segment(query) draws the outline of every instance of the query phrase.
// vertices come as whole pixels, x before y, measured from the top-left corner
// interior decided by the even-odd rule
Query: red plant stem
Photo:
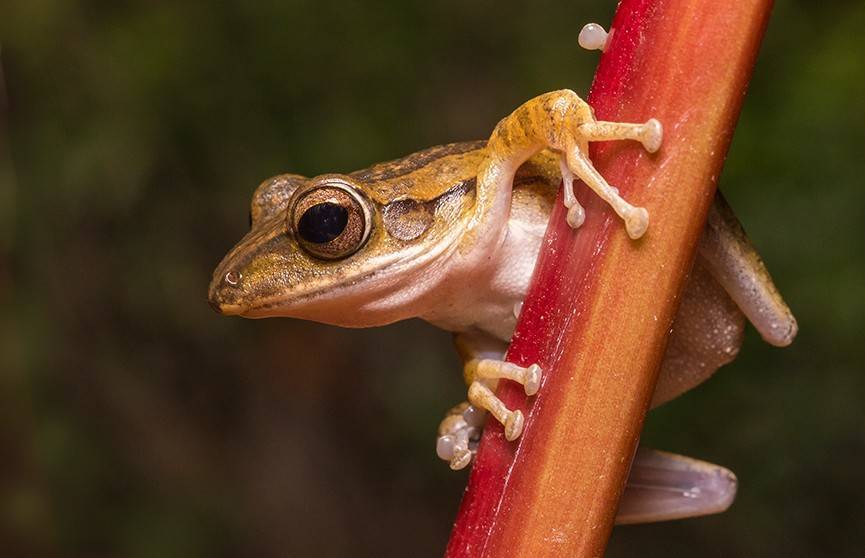
[[[566,226],[561,194],[547,231],[534,279],[508,353],[508,360],[520,364],[540,363],[545,374],[540,394],[528,401],[518,385],[503,381],[498,393],[509,407],[523,409],[527,425],[518,443],[507,442],[498,423],[487,426],[447,550],[447,556],[602,556],[652,393],[681,290],[691,265],[771,7],[771,0],[741,0],[735,3],[704,0],[623,0],[613,20],[611,40],[602,56],[588,100],[600,120],[640,122],[654,116],[663,123],[665,135],[661,151],[651,156],[631,141],[592,144],[594,166],[630,201],[650,210],[650,228],[641,241],[628,240],[621,222],[601,200],[581,185],[577,194],[586,209],[586,222],[576,233]]]

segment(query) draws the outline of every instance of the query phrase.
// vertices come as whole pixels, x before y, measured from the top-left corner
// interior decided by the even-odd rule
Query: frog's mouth
[[[229,316],[238,315],[242,315],[247,311],[247,307],[239,304],[223,303],[216,300],[210,295],[208,302],[213,310],[220,314]]]
[[[255,296],[248,298],[243,295],[242,282],[244,278],[238,273],[234,277],[231,271],[215,276],[210,288],[209,304],[219,314],[255,319],[273,317],[291,317],[346,327],[365,327],[394,322],[403,317],[395,318],[393,310],[382,312],[376,303],[385,295],[380,291],[394,291],[393,279],[401,276],[390,265],[382,269],[370,269],[354,277],[349,281],[312,285],[306,282],[306,289],[291,289],[289,293],[267,296]]]
[[[278,230],[262,233],[252,233],[230,252],[215,270],[208,292],[208,304],[219,314],[254,318],[277,317],[293,317],[333,323],[333,319],[320,319],[321,314],[346,315],[346,306],[363,298],[364,289],[370,289],[366,282],[381,271],[375,262],[360,257],[354,263],[318,261],[314,262]],[[346,292],[350,301],[346,303]]]
[[[215,279],[211,284],[208,295],[208,303],[213,310],[222,315],[242,315],[248,311],[248,306],[244,304],[224,301],[222,295],[220,286]],[[224,278],[219,282],[226,282]]]
[[[447,270],[448,254],[456,247],[453,241],[437,244],[434,250],[421,245],[397,254],[385,254],[378,257],[360,257],[354,262],[317,263],[313,268],[304,264],[296,248],[283,251],[269,249],[256,259],[243,256],[244,250],[233,250],[216,269],[209,290],[209,304],[217,313],[248,318],[291,317],[346,327],[369,327],[387,324],[414,316],[419,305],[427,304],[437,286],[442,284]]]
[[[323,294],[323,291],[319,290],[299,295],[285,296],[277,296],[264,298],[254,297],[254,303],[248,303],[242,300],[233,299],[227,294],[235,285],[239,285],[243,278],[240,273],[230,271],[223,275],[214,277],[209,290],[208,302],[212,309],[220,314],[230,316],[241,316],[247,318],[258,318],[275,317],[288,315],[289,310]]]

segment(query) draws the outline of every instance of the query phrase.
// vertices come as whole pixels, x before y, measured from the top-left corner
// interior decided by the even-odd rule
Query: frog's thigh
[[[658,380],[652,403],[654,407],[671,400],[706,380],[721,366],[730,362],[735,358],[742,343],[745,319],[738,307],[723,288],[708,271],[702,258],[698,257],[685,289],[673,326],[659,374]]]

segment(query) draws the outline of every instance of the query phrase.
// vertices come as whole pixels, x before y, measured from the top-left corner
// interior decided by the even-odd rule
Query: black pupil
[[[338,237],[344,230],[348,221],[348,211],[339,204],[328,202],[323,202],[310,207],[304,213],[298,222],[298,232],[302,238],[309,242],[316,243],[326,243]]]

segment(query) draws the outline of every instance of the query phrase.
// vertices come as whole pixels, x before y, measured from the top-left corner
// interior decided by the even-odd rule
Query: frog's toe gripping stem
[[[651,118],[643,124],[643,130],[640,140],[647,152],[652,153],[657,152],[660,148],[663,137],[663,128],[660,122],[656,118]]]
[[[469,401],[476,406],[487,410],[504,426],[506,439],[510,441],[516,440],[521,434],[524,424],[524,416],[520,410],[513,411],[509,410],[501,400],[497,398],[491,389],[479,381],[475,381],[470,386],[468,392]]]
[[[469,401],[475,406],[489,411],[505,428],[505,437],[511,441],[517,439],[522,432],[524,424],[524,416],[520,410],[512,411],[507,408],[501,400],[496,397],[489,385],[501,379],[508,379],[522,384],[527,397],[536,394],[540,386],[541,376],[541,369],[536,363],[526,368],[505,361],[493,359],[473,359],[466,363],[464,370],[465,377],[470,386],[468,392]]]
[[[464,364],[464,376],[468,384],[477,383],[477,380],[490,380],[509,379],[522,385],[527,396],[535,395],[540,387],[541,369],[539,365],[533,364],[527,367],[522,367],[512,363],[497,359],[482,358],[478,359],[472,359]]]

